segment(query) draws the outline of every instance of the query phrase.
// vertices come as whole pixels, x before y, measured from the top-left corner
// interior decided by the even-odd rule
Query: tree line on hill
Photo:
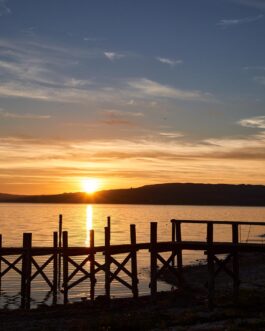
[[[265,186],[261,185],[241,185],[219,184],[202,184],[180,183],[171,183],[169,184],[164,184],[146,185],[138,188],[106,190],[99,191],[93,194],[88,194],[83,192],[71,193],[66,193],[54,195],[24,195],[0,194],[0,202],[27,203],[89,203],[122,204],[149,204],[172,205],[222,205],[255,206],[265,206]]]

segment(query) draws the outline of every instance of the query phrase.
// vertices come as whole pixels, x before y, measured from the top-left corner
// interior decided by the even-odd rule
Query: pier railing
[[[6,247],[2,245],[2,238],[0,234],[0,290],[5,277],[12,271],[17,273],[21,279],[20,296],[20,305],[22,309],[30,309],[31,299],[32,283],[37,276],[41,276],[50,289],[53,304],[57,303],[58,292],[62,291],[65,305],[69,301],[68,297],[69,291],[84,281],[89,279],[90,289],[90,299],[92,303],[96,298],[95,287],[99,271],[104,272],[105,300],[109,301],[111,297],[111,284],[115,280],[131,291],[133,297],[137,298],[139,294],[138,285],[138,268],[137,253],[141,250],[146,250],[150,252],[150,297],[155,300],[157,292],[157,281],[164,272],[170,272],[176,279],[180,287],[184,284],[183,279],[183,261],[182,256],[183,250],[196,251],[202,251],[207,255],[208,277],[208,300],[209,308],[213,307],[214,300],[215,278],[220,271],[224,271],[232,278],[234,299],[237,300],[239,288],[239,262],[238,253],[243,252],[265,252],[265,243],[239,242],[239,226],[265,226],[264,222],[237,222],[215,221],[171,220],[172,228],[172,235],[171,240],[161,242],[157,240],[157,222],[150,222],[150,241],[145,243],[137,243],[135,224],[130,224],[130,243],[120,245],[111,243],[111,223],[109,217],[105,231],[105,241],[103,246],[96,246],[94,239],[94,230],[90,230],[90,247],[74,247],[68,245],[68,231],[62,231],[62,215],[59,219],[59,231],[53,233],[53,245],[49,247],[32,247],[32,233],[23,233],[23,247]],[[188,241],[182,239],[182,225],[187,223],[198,224],[205,224],[207,236],[205,241]],[[231,226],[232,242],[214,242],[214,229],[217,224]],[[53,268],[51,274],[46,272],[48,266]],[[41,256],[45,259],[40,263],[36,258]],[[226,254],[224,259],[219,258],[218,254]],[[118,260],[117,256],[122,254],[123,261]],[[228,261],[232,261],[231,271],[228,266]],[[74,257],[81,257],[82,261],[76,261]],[[77,274],[83,275],[76,279]],[[157,268],[159,262],[161,267]],[[166,258],[165,253],[169,254]]]

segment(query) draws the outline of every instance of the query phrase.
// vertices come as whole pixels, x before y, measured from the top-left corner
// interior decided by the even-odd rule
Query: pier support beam
[[[21,287],[21,308],[24,309],[30,309],[31,293],[31,256],[32,238],[32,234],[30,233],[23,233],[23,249],[22,266]]]
[[[150,287],[152,300],[155,300],[157,291],[157,244],[157,222],[151,222],[151,229],[150,236],[151,234],[150,243],[150,258],[151,272]]]
[[[213,242],[213,224],[211,223],[207,223],[207,255],[208,275],[208,306],[210,310],[212,310],[214,306],[214,290],[215,284],[214,277],[214,261]]]
[[[131,224],[130,227],[130,236],[132,248],[131,253],[131,265],[132,283],[132,289],[133,297],[136,298],[138,297],[138,284],[137,265],[137,259],[136,240],[136,228],[135,224]]]
[[[238,245],[238,225],[239,224],[236,223],[232,224],[232,241],[234,245],[233,250],[233,275],[234,273],[233,282],[233,298],[235,303],[237,303],[238,299],[239,289],[240,280],[239,282],[239,261],[237,245]]]
[[[63,288],[64,300],[64,304],[67,304],[68,302],[68,233],[67,231],[63,231]]]
[[[58,232],[54,232],[53,235],[53,246],[54,250],[53,257],[53,289],[52,287],[53,295],[53,304],[55,304],[57,303],[57,299],[58,281],[58,251],[57,253],[58,247]]]
[[[105,294],[107,299],[109,300],[110,298],[110,282],[111,284],[110,277],[111,277],[110,270],[111,261],[110,256],[110,227],[106,227],[104,228],[105,230]]]

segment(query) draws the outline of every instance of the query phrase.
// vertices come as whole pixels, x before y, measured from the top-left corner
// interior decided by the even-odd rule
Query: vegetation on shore
[[[265,206],[265,186],[261,185],[239,185],[217,184],[201,184],[179,183],[173,183],[169,184],[164,184],[148,185],[136,188],[108,190],[99,191],[91,195],[82,192],[72,193],[68,193],[53,195],[20,195],[0,194],[0,202],[38,203],[94,203],[127,204],[151,204],[174,205],[222,205],[255,206]]]

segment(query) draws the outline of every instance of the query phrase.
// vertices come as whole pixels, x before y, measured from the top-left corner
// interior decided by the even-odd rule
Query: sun
[[[84,191],[89,194],[92,194],[98,190],[100,186],[100,181],[98,179],[94,178],[88,178],[90,179],[86,179],[82,180],[82,186]]]

